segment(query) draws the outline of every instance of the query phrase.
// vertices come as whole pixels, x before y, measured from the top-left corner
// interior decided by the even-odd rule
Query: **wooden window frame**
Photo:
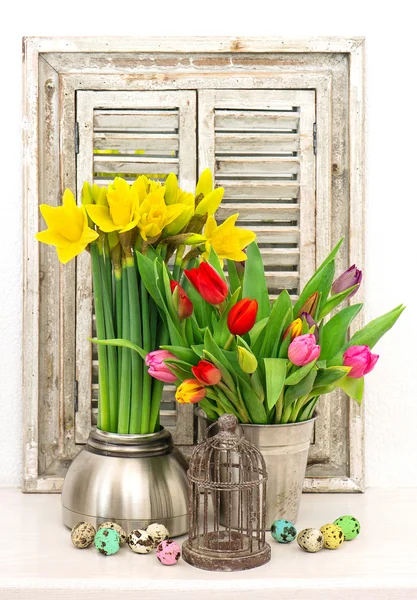
[[[44,152],[51,147],[59,147],[61,153],[70,155],[74,150],[74,140],[67,136],[61,137],[62,118],[74,122],[72,95],[77,87],[77,79],[87,72],[91,74],[91,85],[116,82],[127,89],[133,84],[136,89],[158,89],[169,81],[173,89],[183,89],[184,80],[191,87],[193,75],[172,71],[172,58],[157,74],[137,73],[131,66],[124,70],[116,63],[110,67],[99,62],[100,56],[119,53],[127,64],[132,56],[141,52],[151,64],[154,57],[164,54],[175,54],[178,60],[191,54],[199,55],[193,66],[202,70],[196,76],[203,77],[212,64],[224,64],[223,72],[230,73],[231,67],[225,55],[247,58],[247,72],[241,68],[234,73],[237,88],[241,79],[253,78],[262,87],[268,87],[268,72],[254,72],[251,63],[261,56],[282,55],[340,55],[340,61],[348,60],[348,122],[349,166],[346,182],[349,187],[349,225],[348,254],[349,262],[364,263],[364,38],[313,38],[302,40],[277,38],[24,38],[23,95],[23,149],[24,257],[23,372],[24,408],[24,492],[61,491],[62,475],[47,476],[38,468],[42,451],[38,417],[40,380],[44,374],[40,370],[40,330],[44,325],[39,308],[39,282],[54,281],[53,274],[59,271],[58,261],[48,263],[44,272],[40,274],[40,248],[33,235],[38,231],[39,216],[38,211],[40,195],[43,202],[56,201],[56,190],[51,188],[51,182],[60,178],[63,186],[68,179],[74,178],[75,161],[67,158],[64,170],[58,160],[47,164],[48,173],[45,177]],[[364,430],[363,408],[350,400],[349,404],[347,473],[343,476],[306,478],[305,491],[364,491],[364,477],[363,434]],[[293,87],[332,88],[332,70],[324,63],[321,68],[300,60],[300,64],[281,75]],[[73,379],[65,376],[67,365],[64,357],[53,357],[64,380],[60,388],[64,407],[66,399],[71,397]],[[65,409],[51,406],[51,411],[61,411],[57,417],[62,434],[59,440],[53,440],[65,458],[67,442]],[[49,336],[65,335],[65,331],[58,330],[59,307],[50,306],[49,318],[50,326]],[[337,176],[340,166],[333,155],[331,165],[333,175]],[[65,293],[66,278],[60,278],[60,293]],[[323,223],[323,235],[329,236],[330,223]],[[360,314],[354,327],[361,328],[364,319]],[[317,172],[322,175],[327,166],[317,164]],[[354,301],[363,301],[363,286]],[[47,100],[59,91],[59,96],[54,103]],[[329,189],[331,185],[330,173],[326,173]],[[44,395],[41,400],[49,402]]]

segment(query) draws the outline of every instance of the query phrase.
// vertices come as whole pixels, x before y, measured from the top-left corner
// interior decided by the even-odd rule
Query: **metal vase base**
[[[294,524],[297,519],[307,465],[308,456],[315,418],[309,420],[298,423],[271,425],[246,425],[240,424],[246,439],[255,445],[261,452],[266,464],[268,475],[267,490],[266,525],[268,530],[276,519],[286,519]],[[200,408],[198,412],[199,428],[199,435],[203,435],[206,429],[213,421],[209,420]],[[236,503],[232,504],[232,521],[233,527],[237,525]],[[211,428],[209,435],[217,434],[217,428]]]
[[[61,497],[63,523],[70,528],[80,521],[87,521],[97,528],[104,521],[113,521],[120,524],[128,534],[134,529],[145,529],[150,524],[156,522],[164,524],[172,537],[183,535],[188,529],[188,485],[186,473],[188,467],[187,462],[180,452],[174,448],[171,434],[163,428],[158,433],[140,435],[130,434],[123,435],[94,430],[90,434],[86,446],[73,461],[65,478]]]

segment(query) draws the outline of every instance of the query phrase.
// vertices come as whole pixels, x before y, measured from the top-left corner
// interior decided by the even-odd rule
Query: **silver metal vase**
[[[293,523],[297,520],[311,439],[315,417],[305,422],[274,425],[250,425],[240,424],[246,439],[255,445],[261,452],[266,463],[268,475],[266,507],[266,522],[268,529],[275,519],[285,519]],[[207,428],[213,421],[209,420],[203,411],[198,409],[199,435],[203,435]],[[209,435],[214,435],[218,432],[215,427],[209,431]],[[237,515],[233,521],[237,521]]]
[[[88,521],[96,527],[105,521],[111,520],[121,525],[127,533],[137,528],[145,528],[151,523],[156,522],[164,524],[168,528],[171,537],[182,535],[188,530],[187,469],[187,462],[180,452],[174,448],[171,434],[162,428],[159,432],[145,435],[108,433],[100,430],[92,430],[85,447],[77,456],[72,463],[65,478],[62,493],[62,513],[64,525],[71,528],[79,521]]]

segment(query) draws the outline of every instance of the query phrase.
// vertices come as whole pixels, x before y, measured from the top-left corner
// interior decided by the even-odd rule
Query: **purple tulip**
[[[305,319],[307,324],[310,329],[314,326],[315,327],[314,331],[312,335],[314,335],[316,343],[318,343],[319,337],[318,325],[317,324],[310,314],[303,312],[301,316],[302,319]]]
[[[154,378],[167,383],[171,383],[176,381],[177,377],[175,376],[164,362],[165,359],[176,359],[176,356],[169,352],[165,350],[156,350],[148,353],[146,357],[145,362],[148,367],[148,373]]]
[[[362,271],[357,268],[356,265],[353,265],[343,273],[333,282],[332,287],[332,296],[342,292],[355,285],[359,286],[351,292],[347,298],[352,297],[358,290],[360,284],[362,280]]]
[[[296,337],[289,346],[288,353],[288,357],[293,364],[299,366],[303,366],[318,358],[320,354],[320,346],[316,345],[315,335],[307,334]]]
[[[371,354],[369,346],[364,345],[362,346],[352,346],[348,348],[344,354],[344,358],[343,362],[344,366],[352,367],[351,371],[349,372],[348,377],[355,378],[360,378],[372,371],[379,358],[379,355]]]

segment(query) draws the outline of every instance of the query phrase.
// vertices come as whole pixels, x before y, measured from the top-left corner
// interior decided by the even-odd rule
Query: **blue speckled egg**
[[[274,539],[275,540],[280,543],[289,543],[295,540],[297,535],[297,531],[294,525],[290,522],[286,520],[275,520],[271,527],[271,534]]]

